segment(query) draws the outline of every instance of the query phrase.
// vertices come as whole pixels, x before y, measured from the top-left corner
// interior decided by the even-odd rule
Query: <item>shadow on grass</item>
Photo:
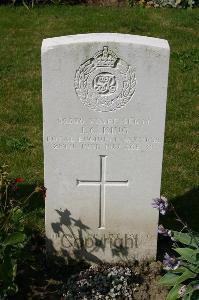
[[[170,200],[180,218],[183,220],[192,231],[199,232],[199,188],[195,188],[182,195],[174,198]],[[182,230],[182,225],[176,219],[175,214],[171,211],[164,216],[160,214],[159,224],[162,224],[165,228],[178,231]],[[159,235],[158,239],[157,258],[158,260],[162,261],[165,252],[172,253],[172,243],[170,237],[164,237]]]

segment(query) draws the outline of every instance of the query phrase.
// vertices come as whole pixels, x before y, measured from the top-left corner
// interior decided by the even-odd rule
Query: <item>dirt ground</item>
[[[75,265],[74,264],[69,266],[65,265],[63,261],[56,261],[52,260],[47,262],[45,252],[45,244],[43,239],[37,239],[36,242],[31,244],[31,248],[27,249],[25,257],[27,258],[20,263],[18,272],[17,281],[19,287],[19,291],[17,295],[8,298],[8,300],[27,300],[31,299],[40,300],[62,300],[62,291],[63,284],[67,282],[68,278],[72,275],[77,274],[81,271],[86,269],[90,266],[82,262]],[[154,262],[139,262],[135,261],[129,266],[135,274],[136,273],[139,279],[131,285],[133,290],[133,299],[138,300],[163,300],[166,298],[167,290],[158,284],[159,279],[163,273],[162,265],[160,261]],[[125,299],[129,300],[124,296],[124,298],[120,298],[120,300]]]

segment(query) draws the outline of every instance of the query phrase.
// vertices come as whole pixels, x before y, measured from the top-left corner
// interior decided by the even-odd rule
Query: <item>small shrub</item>
[[[24,181],[22,178],[10,179],[7,172],[7,165],[0,166],[0,299],[5,299],[8,295],[12,295],[16,293],[18,289],[16,284],[15,279],[17,272],[17,265],[18,261],[22,254],[23,249],[29,240],[31,238],[26,234],[25,225],[26,219],[26,215],[24,211],[34,193],[40,192],[43,189],[38,187],[24,200],[16,199],[16,193],[19,188],[19,185]]]
[[[177,213],[175,209],[172,204],[168,204],[167,198],[162,197],[159,199],[154,199],[152,206],[158,209],[163,216],[168,210],[172,210],[176,217],[176,219],[182,226],[182,230],[181,232],[169,230],[164,228],[163,225],[159,225],[158,230],[159,234],[170,237],[173,242],[173,249],[176,253],[177,257],[170,255],[166,253],[163,261],[164,267],[167,272],[160,280],[160,284],[170,287],[172,287],[169,292],[167,296],[166,300],[174,300],[178,299],[189,300],[199,300],[199,234],[192,231],[183,221]]]
[[[22,5],[28,9],[32,8],[37,5],[41,5],[50,4],[58,5],[67,4],[65,5],[72,4],[82,4],[86,2],[83,0],[2,0],[2,2],[0,4],[19,5]]]

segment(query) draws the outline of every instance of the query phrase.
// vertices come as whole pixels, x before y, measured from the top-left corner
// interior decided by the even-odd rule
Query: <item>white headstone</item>
[[[47,189],[46,210],[46,234],[50,251],[55,250],[66,259],[84,259],[90,262],[96,262],[105,261],[109,262],[135,258],[139,259],[155,257],[156,253],[158,212],[151,207],[152,199],[160,196],[160,190],[167,89],[169,58],[169,47],[166,40],[141,36],[107,33],[86,34],[45,39],[42,46],[43,115],[44,128],[45,185]]]

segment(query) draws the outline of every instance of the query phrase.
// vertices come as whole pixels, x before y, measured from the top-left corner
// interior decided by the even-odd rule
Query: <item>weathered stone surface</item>
[[[47,189],[46,210],[46,233],[50,252],[52,247],[67,259],[74,259],[83,258],[90,262],[111,261],[116,261],[124,259],[154,257],[156,252],[158,213],[151,206],[152,199],[159,196],[160,190],[167,88],[169,57],[169,47],[167,41],[158,39],[139,36],[105,33],[107,34],[90,34],[61,37],[43,40],[42,49],[43,114],[44,130],[45,185]]]

